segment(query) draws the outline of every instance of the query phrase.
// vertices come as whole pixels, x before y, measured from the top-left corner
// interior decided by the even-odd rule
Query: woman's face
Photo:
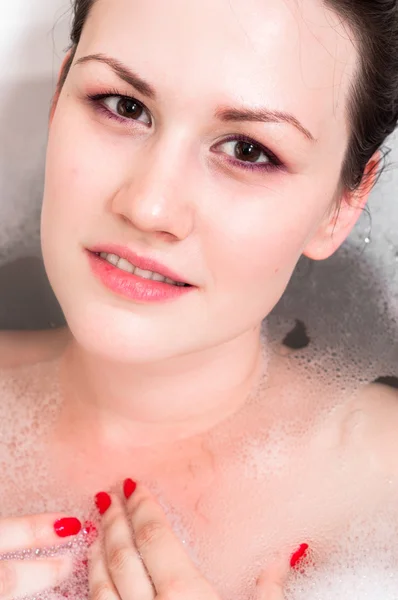
[[[341,243],[349,228],[337,226],[332,243],[328,225],[348,141],[347,100],[356,67],[356,52],[339,19],[317,0],[189,0],[97,0],[85,27],[71,71],[60,96],[50,129],[42,225],[43,251],[49,278],[74,335],[85,347],[118,360],[155,360],[208,348],[244,335],[258,325],[279,300],[302,252],[323,259]],[[164,264],[196,287],[172,300],[151,303],[132,299],[109,289],[94,275],[87,249],[108,249],[112,243]],[[128,82],[127,70],[150,84]],[[122,74],[110,66],[112,61],[124,64]],[[134,98],[138,105],[117,96]]]

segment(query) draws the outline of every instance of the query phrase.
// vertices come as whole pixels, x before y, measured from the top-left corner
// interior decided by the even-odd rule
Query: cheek
[[[51,223],[51,231],[56,234],[55,230],[61,221],[64,229],[80,215],[87,204],[81,198],[90,198],[88,181],[83,178],[82,174],[84,168],[81,164],[81,157],[84,153],[81,144],[73,143],[71,139],[72,131],[65,132],[62,120],[55,119],[51,127],[47,149],[46,172],[42,219],[43,235],[47,234],[48,227]]]
[[[227,231],[226,227],[208,237],[210,250],[207,264],[213,265],[212,269],[215,279],[220,277],[224,285],[230,287],[250,288],[264,290],[264,282],[271,283],[273,279],[284,279],[290,275],[300,257],[313,223],[302,219],[297,213],[288,215],[286,210],[278,210],[268,214],[268,210],[262,210],[249,220],[242,215],[234,219],[230,218]],[[218,260],[213,260],[216,255]]]
[[[118,160],[120,153],[95,134],[96,127],[85,114],[84,110],[66,97],[61,98],[50,129],[47,154],[45,192],[43,208],[44,215],[51,215],[57,224],[61,219],[63,228],[70,224],[77,228],[74,233],[87,232],[87,219],[95,220],[105,208],[108,201],[119,187],[123,176],[121,171],[123,167]]]
[[[211,273],[214,292],[216,318],[220,321],[229,319],[238,311],[247,326],[257,322],[265,317],[274,307],[284,292],[296,265],[307,243],[308,239],[317,228],[325,211],[325,200],[318,198],[313,185],[312,192],[292,186],[296,189],[285,190],[273,198],[270,193],[257,201],[248,197],[241,207],[238,203],[231,202],[227,220],[221,213],[212,223],[219,223],[216,230],[208,228],[206,235],[206,264]],[[293,207],[291,198],[295,200]]]

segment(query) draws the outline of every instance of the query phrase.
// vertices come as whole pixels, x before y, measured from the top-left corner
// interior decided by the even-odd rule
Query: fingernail
[[[95,502],[98,509],[100,513],[100,515],[103,515],[109,508],[111,504],[111,497],[105,492],[99,492],[95,497]]]
[[[76,518],[66,518],[58,520],[54,524],[54,528],[55,532],[59,537],[64,538],[71,536],[76,535],[80,532],[82,527],[80,521]]]
[[[290,564],[291,568],[296,568],[305,556],[309,547],[308,544],[304,543],[299,546],[299,547],[292,555],[290,560]]]
[[[129,499],[134,492],[135,492],[137,485],[132,479],[126,479],[124,482],[124,487],[123,485],[124,490],[124,494],[127,500],[128,499]]]

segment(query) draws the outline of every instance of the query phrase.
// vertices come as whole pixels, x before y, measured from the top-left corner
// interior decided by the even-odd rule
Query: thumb
[[[256,600],[284,600],[284,587],[288,577],[289,571],[289,562],[285,560],[279,559],[271,564],[265,571],[263,571],[257,581],[257,589]]]

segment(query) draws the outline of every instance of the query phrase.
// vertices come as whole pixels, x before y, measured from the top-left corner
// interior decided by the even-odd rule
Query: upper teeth
[[[109,254],[104,252],[100,254],[101,257],[114,266],[120,269],[129,273],[134,274],[143,278],[160,282],[165,282],[169,284],[180,286],[184,286],[186,284],[181,282],[177,282],[163,276],[155,272],[140,269],[125,259],[121,258],[114,254]]]

